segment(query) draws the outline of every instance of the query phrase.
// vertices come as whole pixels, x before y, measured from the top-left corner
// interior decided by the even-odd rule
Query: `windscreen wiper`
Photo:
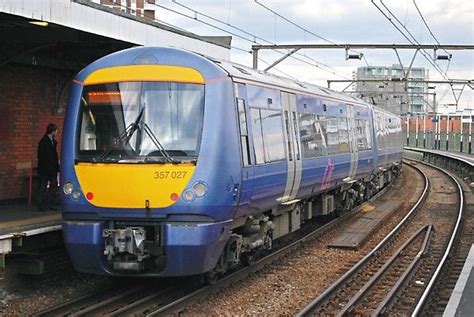
[[[173,163],[177,163],[169,154],[158,140],[153,132],[145,122],[143,125],[144,129],[144,130],[148,135],[152,141],[158,149],[160,153],[164,158],[167,162]]]
[[[140,121],[143,115],[145,107],[143,107],[134,122],[129,125],[115,140],[114,143],[126,143],[130,140],[134,133],[138,130]],[[101,161],[111,153],[113,149],[111,147],[103,153],[97,158],[92,159],[94,162]]]

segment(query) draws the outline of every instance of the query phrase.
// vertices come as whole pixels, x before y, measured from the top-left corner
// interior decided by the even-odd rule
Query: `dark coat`
[[[37,155],[38,161],[38,174],[44,176],[55,177],[59,171],[59,166],[57,150],[56,151],[57,145],[57,141],[53,139],[53,143],[46,133],[45,134],[40,141],[38,145]]]

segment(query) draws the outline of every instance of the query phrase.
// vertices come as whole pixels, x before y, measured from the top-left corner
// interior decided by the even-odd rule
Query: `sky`
[[[232,35],[231,61],[252,67],[252,57],[250,53],[252,44],[327,44],[331,43],[344,44],[411,44],[408,40],[397,30],[377,7],[383,11],[413,43],[431,44],[474,45],[474,1],[459,0],[199,0],[156,0],[156,18],[160,21],[200,35]],[[392,49],[386,50],[361,49],[356,51],[364,54],[364,60],[345,60],[345,49],[335,49],[301,50],[291,58],[287,59],[270,71],[275,74],[308,82],[326,87],[328,80],[352,78],[352,74],[358,67],[371,66],[388,66],[399,63],[396,54]],[[464,50],[448,51],[452,56],[451,61],[436,60],[440,72],[432,65],[433,50],[426,50],[426,59],[420,52],[416,55],[413,66],[428,68],[430,80],[461,79],[474,80],[474,50]],[[285,50],[278,52],[263,49],[259,54],[259,68],[262,69],[280,58]],[[436,85],[437,100],[441,104],[456,103],[449,85]],[[474,108],[474,92],[466,85],[459,101],[459,109]],[[414,54],[414,50],[403,50],[399,52],[403,64],[408,66]],[[331,89],[342,90],[347,84],[332,85]],[[458,94],[462,86],[454,86]],[[439,55],[447,54],[442,50],[438,50]]]

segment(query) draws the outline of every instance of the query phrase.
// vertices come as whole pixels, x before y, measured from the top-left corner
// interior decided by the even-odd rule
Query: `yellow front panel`
[[[124,208],[145,208],[146,200],[149,200],[149,208],[162,208],[167,207],[173,204],[172,195],[177,194],[179,198],[188,184],[195,170],[195,165],[190,163],[153,165],[147,164],[100,164],[80,163],[75,166],[75,170],[83,193],[86,198],[88,193],[92,193],[93,198],[87,200],[93,205],[99,207]]]
[[[184,67],[164,65],[129,65],[127,66],[120,66],[104,68],[94,71],[85,79],[84,84],[87,85],[107,83],[138,81],[155,81],[176,82],[187,83],[204,84],[204,79],[200,73],[196,70],[188,67]]]

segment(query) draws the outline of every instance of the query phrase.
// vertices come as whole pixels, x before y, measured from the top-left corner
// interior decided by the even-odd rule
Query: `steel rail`
[[[345,219],[349,217],[360,209],[364,205],[361,205],[350,212],[345,214],[342,216],[333,220],[298,240],[259,260],[251,266],[246,267],[227,276],[217,281],[216,284],[207,286],[198,290],[154,311],[147,313],[147,316],[169,315],[180,311],[185,307],[193,303],[202,298],[209,296],[209,294],[217,291],[237,281],[241,280],[249,275],[262,269],[266,266],[295,250],[303,244],[311,240],[317,236],[324,233],[332,228]],[[388,188],[384,188],[368,201],[372,201],[385,192]]]
[[[432,229],[432,225],[425,225],[414,233],[399,249],[394,252],[394,253],[384,264],[372,277],[346,304],[336,316],[340,317],[344,316],[353,310],[361,301],[370,289],[375,285],[391,266],[414,241],[425,231],[426,231],[423,243],[419,251],[415,256],[414,261],[418,259],[420,255],[424,253],[426,249],[428,239],[429,239]],[[377,315],[376,313],[371,315]]]
[[[55,306],[47,308],[44,310],[35,313],[31,316],[36,317],[58,315],[63,311],[67,311],[70,307],[75,305],[79,306],[82,301],[84,305],[96,298],[107,292],[111,292],[113,288],[104,288],[100,290],[71,300],[66,302],[61,303]]]
[[[99,302],[93,305],[91,305],[84,309],[82,309],[76,312],[69,315],[69,316],[73,317],[82,316],[86,314],[90,313],[100,308],[106,307],[109,303],[110,304],[115,301],[120,300],[129,296],[137,292],[142,290],[142,288],[134,288],[125,292],[106,299],[106,300]]]
[[[376,309],[372,313],[372,315],[378,316],[384,313],[388,305],[395,297],[395,295],[400,289],[407,279],[410,273],[414,270],[416,265],[424,254],[426,253],[428,243],[429,235],[426,235],[424,240],[423,245],[420,251],[413,260],[402,275],[401,275],[399,279],[395,284]],[[430,227],[430,232],[432,229]]]
[[[441,270],[444,266],[449,254],[450,253],[459,229],[463,214],[464,204],[464,193],[460,184],[458,180],[449,172],[430,163],[422,162],[422,163],[437,169],[449,176],[453,180],[456,185],[458,189],[459,197],[459,204],[458,215],[454,229],[445,252],[441,260],[436,269],[423,293],[418,302],[411,316],[418,316],[421,310],[426,302],[429,295],[434,285],[437,280]]]
[[[153,293],[142,298],[127,305],[120,308],[109,313],[108,314],[109,317],[123,315],[123,314],[128,315],[132,315],[130,311],[138,306],[142,305],[148,301],[152,301],[158,298],[163,296],[163,297],[169,292],[173,290],[175,288],[171,286],[163,290],[158,291],[157,293]]]
[[[407,221],[426,198],[430,184],[427,175],[419,169],[413,166],[424,177],[425,185],[422,193],[417,201],[407,214],[393,230],[370,252],[334,283],[301,311],[296,315],[300,317],[308,316],[330,296],[338,289],[364,265],[380,250],[384,247],[393,236],[398,233],[401,228]]]

